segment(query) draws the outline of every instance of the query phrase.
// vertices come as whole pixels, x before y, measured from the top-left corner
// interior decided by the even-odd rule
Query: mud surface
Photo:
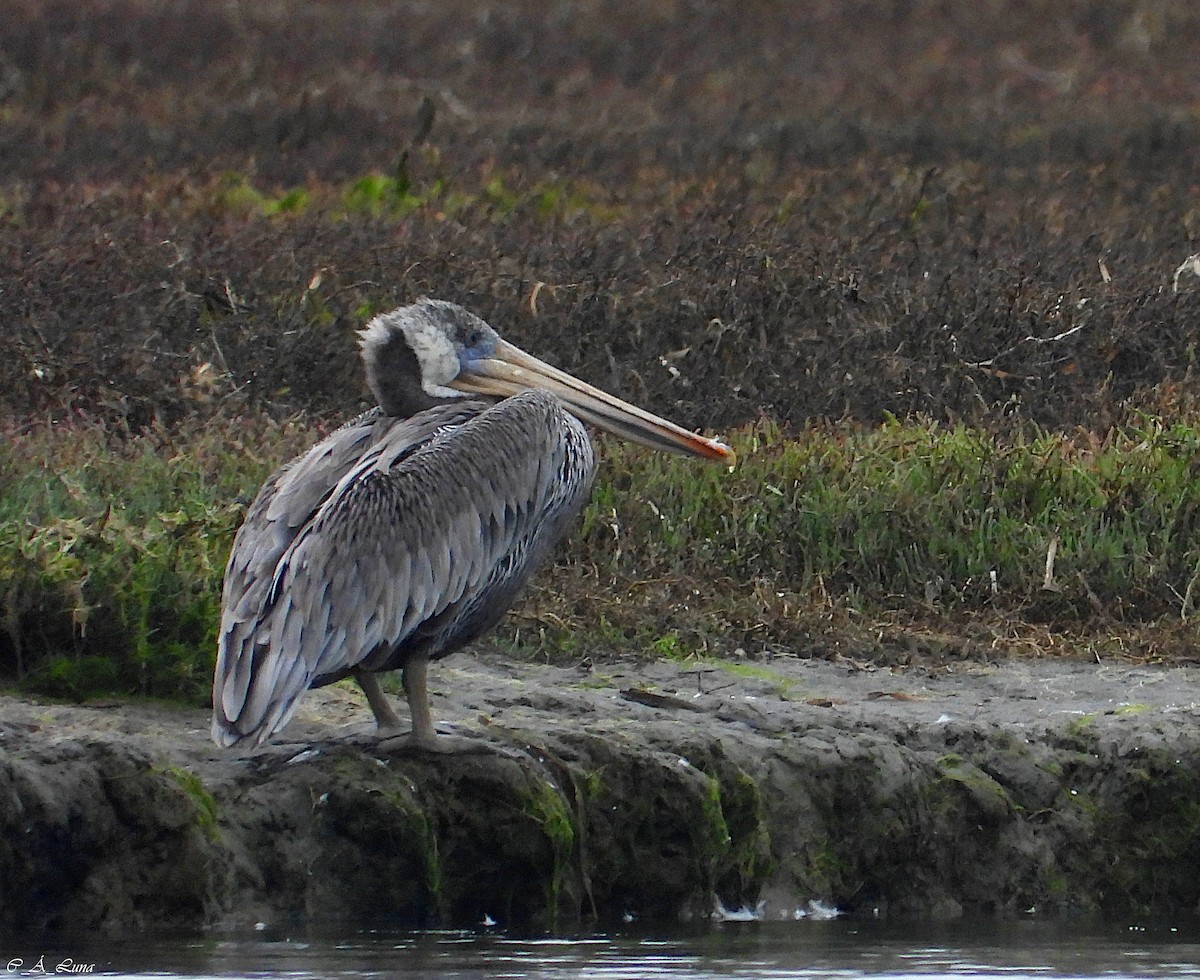
[[[207,714],[151,705],[61,706],[4,698],[0,726],[0,919],[16,929],[250,926],[337,922],[472,926],[489,918],[507,927],[561,928],[590,919],[663,921],[749,906],[770,917],[803,914],[816,899],[849,913],[951,917],[966,913],[1194,911],[1200,898],[1200,670],[1042,660],[903,670],[787,658],[749,663],[618,663],[591,670],[523,665],[489,654],[453,658],[433,676],[435,718],[478,744],[480,752],[433,758],[375,738],[360,694],[348,685],[313,693],[279,742],[248,757],[220,754],[207,740]]]

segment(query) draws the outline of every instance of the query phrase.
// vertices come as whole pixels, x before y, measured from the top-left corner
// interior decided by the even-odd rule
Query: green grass
[[[419,181],[410,178],[406,161],[399,163],[391,174],[372,172],[337,185],[263,189],[243,173],[224,172],[200,192],[195,204],[212,214],[243,219],[258,217],[275,218],[315,211],[335,218],[366,216],[400,220],[424,209],[446,217],[470,210],[503,219],[516,212],[527,212],[543,220],[565,219],[580,215],[601,222],[612,222],[624,214],[609,192],[586,181],[551,178],[525,186],[514,186],[499,175],[492,175],[475,186],[456,187],[441,171],[437,159],[425,160],[422,169],[433,171],[434,175]],[[0,197],[0,221],[6,213],[5,201]]]
[[[834,606],[864,620],[899,612],[928,620],[980,614],[1107,630],[1186,619],[1192,613],[1200,570],[1200,426],[1149,419],[1101,439],[1036,433],[1004,441],[977,429],[895,421],[873,430],[834,424],[790,435],[765,422],[730,434],[740,460],[733,471],[605,441],[600,478],[575,533],[500,632],[519,651],[576,656],[619,651],[673,657],[704,656],[753,643],[795,646],[798,636],[820,630]],[[246,505],[269,470],[320,437],[318,427],[255,416],[222,419],[133,435],[109,433],[91,422],[10,431],[0,443],[0,669],[30,689],[74,699],[105,692],[134,693],[204,703],[213,662],[224,561]],[[1045,588],[1048,549],[1057,541],[1050,589]]]
[[[4,670],[29,688],[56,696],[77,698],[112,691],[202,702],[210,685],[220,606],[220,584],[229,548],[250,496],[279,456],[300,450],[316,433],[260,419],[228,419],[184,433],[153,432],[116,440],[88,421],[29,432],[10,432],[0,443],[0,652]],[[261,446],[268,458],[257,458]]]
[[[1147,418],[1140,427],[1113,433],[1103,440],[1043,434],[1003,441],[978,429],[894,422],[873,430],[835,425],[789,438],[768,423],[733,434],[740,465],[731,473],[617,447],[583,520],[583,552],[602,555],[614,574],[687,576],[693,580],[767,584],[778,596],[818,592],[841,597],[863,608],[936,606],[946,610],[995,608],[1079,619],[1101,616],[1151,619],[1171,613],[1191,614],[1200,567],[1200,480],[1200,431],[1192,424],[1167,424]],[[1051,581],[1046,589],[1047,555],[1056,541]]]

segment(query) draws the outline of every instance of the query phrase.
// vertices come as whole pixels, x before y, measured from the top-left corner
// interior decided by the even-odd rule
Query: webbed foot
[[[388,754],[409,754],[426,753],[447,755],[452,754],[497,754],[503,751],[500,747],[481,738],[451,734],[421,733],[413,731],[401,735],[387,734],[377,743],[377,749]]]

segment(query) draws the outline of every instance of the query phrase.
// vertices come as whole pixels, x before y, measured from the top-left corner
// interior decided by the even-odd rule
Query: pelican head
[[[544,389],[558,397],[566,409],[583,421],[628,440],[656,449],[730,463],[735,459],[730,447],[688,431],[665,419],[623,401],[549,365],[503,340],[487,322],[454,303],[424,298],[415,303],[375,317],[359,335],[369,384],[386,414],[406,417],[450,398],[477,397],[499,400],[529,389]]]

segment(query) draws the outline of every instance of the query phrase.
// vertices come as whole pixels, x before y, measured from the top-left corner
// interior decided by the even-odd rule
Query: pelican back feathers
[[[531,390],[497,403],[459,401],[436,406],[402,420],[375,410],[357,418],[272,475],[249,509],[228,561],[213,699],[213,736],[221,745],[259,744],[289,721],[304,690],[362,671],[399,669],[411,653],[434,659],[450,653],[494,624],[587,499],[596,465],[584,426],[549,393]]]

